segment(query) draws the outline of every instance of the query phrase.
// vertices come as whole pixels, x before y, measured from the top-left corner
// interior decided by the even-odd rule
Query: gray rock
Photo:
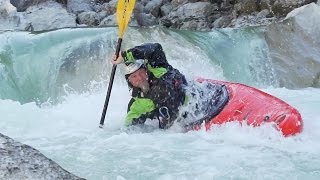
[[[19,143],[8,137],[0,133],[0,179],[11,180],[26,179],[49,180],[67,179],[70,180],[83,180],[83,178],[80,178],[70,173],[53,161],[45,156],[37,150],[27,145]]]
[[[276,19],[274,18],[263,18],[259,17],[256,15],[243,15],[237,18],[232,20],[232,21],[229,25],[229,27],[233,27],[238,28],[243,27],[254,26],[269,25],[274,22],[275,22]]]
[[[150,26],[157,25],[158,23],[158,22],[157,18],[152,15],[153,14],[138,13],[134,15],[136,16],[135,17],[139,26]]]
[[[271,12],[267,9],[265,9],[261,11],[256,15],[257,17],[258,18],[266,18],[270,13]]]
[[[8,17],[16,14],[17,12],[16,6],[15,8],[12,4],[11,4],[9,0],[2,0],[0,3],[0,18],[8,18]]]
[[[197,2],[195,3],[189,3],[185,4],[177,9],[177,10],[174,14],[174,16],[180,16],[183,18],[204,18],[211,15],[213,11],[214,10],[218,9],[217,7],[212,4],[208,2]]]
[[[144,5],[140,2],[136,2],[135,6],[133,10],[133,13],[136,17],[136,14],[141,13],[145,12],[144,11]]]
[[[102,11],[103,11],[103,5],[99,4],[97,4],[93,6],[93,11],[98,12],[98,13]]]
[[[300,7],[304,5],[308,4],[312,2],[312,0],[289,0],[291,1],[285,0],[275,0],[273,4],[272,5],[271,13],[272,13],[277,16],[286,16],[289,12],[298,7]]]
[[[149,1],[146,5],[144,9],[144,12],[147,14],[151,14],[155,17],[158,17],[160,14],[160,8],[163,2],[162,0],[151,0],[153,1]]]
[[[50,0],[10,0],[11,4],[15,6],[16,7],[18,12],[20,12],[25,11],[28,7],[36,5],[44,2],[48,1]]]
[[[26,23],[24,19],[24,13],[17,12],[16,7],[13,6],[10,2],[10,0],[1,0],[0,3],[0,30],[24,30]]]
[[[230,24],[232,20],[231,16],[223,16],[214,21],[213,26],[212,24],[213,28],[222,28],[226,27]]]
[[[143,6],[144,6],[151,0],[142,0],[140,1]]]
[[[115,0],[113,0],[107,3],[104,3],[103,5],[103,9],[101,9],[107,13],[107,15],[114,15],[112,14],[116,13],[116,9],[117,3],[119,1]]]
[[[238,14],[243,15],[247,15],[252,13],[253,12],[258,11],[257,1],[255,0],[243,0],[239,1],[236,5],[235,3],[234,9]]]
[[[68,12],[75,13],[73,14],[77,14],[87,11],[92,11],[93,9],[93,7],[92,0],[68,0],[67,7]]]
[[[188,0],[172,0],[171,3],[172,5],[176,7],[187,3],[190,1]]]
[[[280,85],[289,88],[319,87],[320,87],[320,43],[319,39],[320,35],[320,7],[313,3],[294,10],[287,15],[286,19],[282,22],[268,26],[265,35],[268,44],[273,65],[275,67],[275,71],[279,79]]]
[[[172,11],[173,7],[172,5],[168,3],[169,4],[166,4],[162,6],[161,6],[160,10],[161,14],[161,16],[166,16]]]
[[[76,18],[73,14],[69,14],[66,10],[61,4],[54,2],[46,2],[40,4],[36,6],[29,7],[26,11],[26,21],[30,23],[34,31],[39,31],[55,29],[69,27],[75,27],[76,25]]]
[[[116,19],[116,14],[114,14],[109,16],[108,16],[101,21],[99,25],[100,26],[113,26],[117,24]]]
[[[78,23],[81,24],[85,24],[89,26],[95,26],[99,25],[100,21],[100,15],[93,11],[89,11],[87,12],[83,12],[79,14],[78,15]]]
[[[98,13],[99,18],[99,22],[103,20],[104,18],[108,16],[108,14],[106,12],[102,11]]]
[[[161,24],[165,26],[171,25],[171,27],[175,28],[179,28],[184,27],[182,28],[188,29],[189,25],[191,30],[210,30],[211,23],[208,17],[212,16],[214,13],[218,8],[217,6],[212,4],[208,2],[197,2],[195,3],[188,3],[181,6],[175,11],[169,12],[171,13],[167,16],[161,19]],[[200,22],[198,26],[194,26],[196,22]],[[194,21],[195,22],[190,22],[190,21]]]

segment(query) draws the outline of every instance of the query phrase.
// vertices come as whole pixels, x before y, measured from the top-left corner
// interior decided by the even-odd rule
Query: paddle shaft
[[[112,68],[111,74],[108,87],[107,93],[102,114],[100,121],[100,123],[99,127],[102,128],[104,124],[105,118],[105,117],[107,110],[109,102],[110,97],[113,84],[114,80],[114,78],[117,66],[115,63]],[[122,38],[118,38],[118,44],[117,42],[116,52],[115,54],[118,59],[120,51],[120,50],[122,42]]]

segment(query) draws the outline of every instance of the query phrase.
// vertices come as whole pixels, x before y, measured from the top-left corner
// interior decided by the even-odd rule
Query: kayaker
[[[115,56],[112,57],[112,64],[118,64],[123,62],[126,66],[126,72],[125,77],[131,92],[132,97],[128,105],[127,115],[125,124],[128,126],[145,123],[146,119],[159,119],[159,128],[165,129],[171,126],[175,120],[179,121],[187,119],[188,116],[192,120],[184,121],[185,125],[189,124],[200,123],[207,118],[220,111],[226,103],[228,98],[226,94],[226,88],[221,85],[209,85],[205,87],[210,89],[210,99],[204,97],[205,92],[196,87],[191,83],[187,82],[185,76],[176,69],[171,66],[168,62],[162,47],[159,43],[147,43],[121,52],[118,58]],[[190,101],[190,98],[194,98],[201,99],[201,103],[193,101]],[[188,111],[193,104],[192,111],[196,113],[188,113]],[[198,114],[202,114],[200,119],[194,119]],[[181,108],[184,106],[189,108]]]

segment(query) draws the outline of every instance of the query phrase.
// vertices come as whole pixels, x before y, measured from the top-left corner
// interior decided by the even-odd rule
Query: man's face
[[[140,69],[129,75],[128,80],[133,86],[138,88],[143,89],[141,90],[145,93],[149,91],[149,85],[147,73],[145,68],[140,68]]]

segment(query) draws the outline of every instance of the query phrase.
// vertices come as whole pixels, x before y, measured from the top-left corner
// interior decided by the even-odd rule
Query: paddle
[[[118,30],[119,36],[116,48],[116,52],[115,54],[117,58],[118,58],[120,51],[123,36],[126,29],[128,25],[129,20],[133,10],[135,2],[135,0],[119,0],[117,6],[117,13],[116,11],[117,16]],[[108,106],[112,88],[114,79],[114,77],[117,65],[113,65],[108,88],[106,97],[102,114],[99,127],[101,128],[103,127]]]

